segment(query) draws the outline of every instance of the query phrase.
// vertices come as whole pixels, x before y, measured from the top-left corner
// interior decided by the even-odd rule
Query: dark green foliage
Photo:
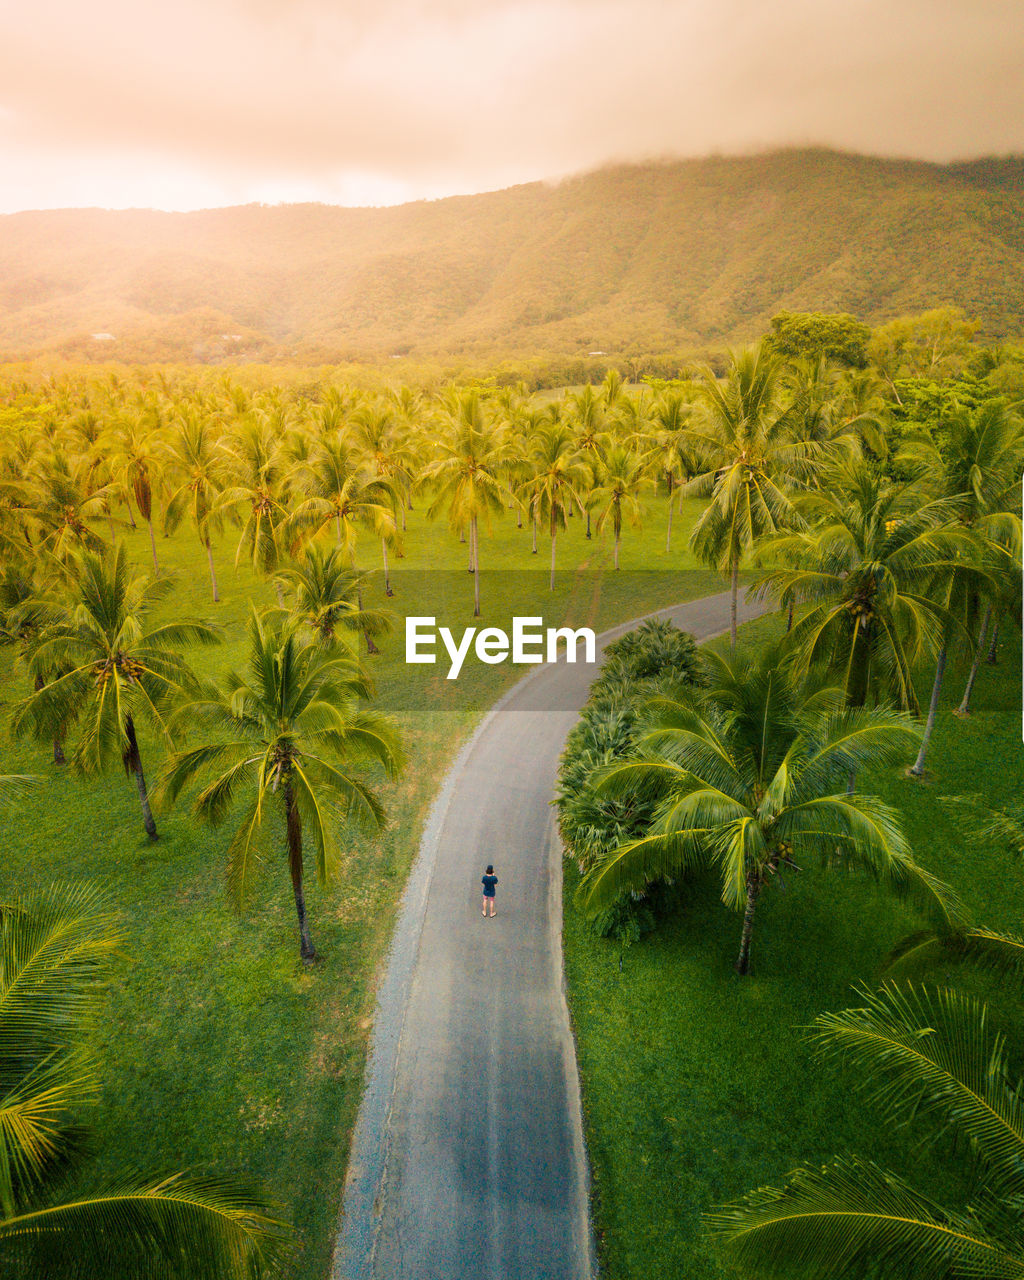
[[[651,821],[655,803],[648,797],[613,799],[597,796],[589,784],[594,771],[628,755],[633,747],[638,705],[660,686],[697,683],[699,669],[698,654],[693,638],[664,619],[651,619],[607,646],[604,665],[579,722],[570,733],[560,765],[558,799],[559,827],[564,845],[583,874],[613,848],[636,837]],[[593,927],[598,936],[615,938],[627,945],[654,927],[658,904],[667,887],[656,883],[643,894],[626,894],[594,917]]]
[[[915,924],[911,914],[864,879],[840,877],[810,866],[764,903],[758,973],[742,982],[725,976],[734,954],[736,921],[721,904],[716,876],[687,882],[684,902],[620,962],[619,946],[596,939],[575,903],[576,868],[567,867],[564,934],[567,983],[580,1064],[602,1275],[609,1280],[717,1280],[749,1274],[725,1263],[702,1218],[707,1211],[759,1186],[778,1186],[804,1160],[818,1169],[855,1152],[900,1175],[944,1206],[966,1203],[972,1164],[969,1154],[921,1141],[925,1129],[896,1127],[873,1106],[850,1097],[862,1074],[823,1070],[813,1062],[806,1030],[823,1011],[851,1006],[851,983],[874,983],[895,943]],[[988,805],[1010,809],[1024,792],[1024,757],[1020,745],[1020,636],[1007,628],[998,667],[982,667],[973,715],[964,721],[949,713],[961,694],[954,679],[935,729],[929,784],[914,783],[890,769],[866,774],[863,785],[899,809],[917,859],[961,891],[972,916],[999,930],[1017,930],[1024,915],[1024,881],[1001,841],[969,845],[939,799],[945,795],[976,791]],[[988,998],[994,1023],[1007,1030],[1011,1044],[1023,1044],[1018,983],[989,979],[961,967],[940,970]],[[777,635],[785,622],[772,616],[742,631],[761,640]],[[902,1280],[904,1273],[888,1266],[878,1276]],[[923,671],[920,688],[926,690],[932,672]]]
[[[793,312],[782,311],[771,317],[771,331],[765,341],[774,353],[787,358],[816,358],[824,356],[849,367],[863,368],[867,362],[867,344],[871,334],[869,327],[848,313]]]
[[[607,646],[601,675],[592,688],[594,692],[608,689],[617,679],[630,682],[666,677],[689,683],[696,682],[699,668],[698,651],[693,638],[665,619],[651,619]]]

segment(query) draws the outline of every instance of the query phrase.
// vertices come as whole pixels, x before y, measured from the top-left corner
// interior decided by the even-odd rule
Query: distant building
[[[105,332],[100,332],[91,334],[91,338],[96,341],[111,341],[115,340],[115,335]]]
[[[587,353],[588,357],[605,356],[607,353],[601,350],[594,350]]]

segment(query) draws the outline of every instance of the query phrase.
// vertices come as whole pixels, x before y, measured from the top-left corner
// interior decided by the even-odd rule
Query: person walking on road
[[[495,892],[498,878],[493,872],[493,865],[488,865],[482,878],[483,890],[483,907],[482,914],[486,917],[488,913],[488,903],[490,908],[489,914],[492,919],[495,915]]]

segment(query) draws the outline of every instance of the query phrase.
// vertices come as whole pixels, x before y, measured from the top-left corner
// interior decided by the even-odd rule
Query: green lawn
[[[940,1196],[956,1197],[955,1157],[920,1147],[920,1134],[892,1130],[853,1088],[854,1080],[813,1065],[802,1031],[818,1013],[855,1003],[852,983],[874,982],[893,943],[921,922],[857,877],[845,881],[806,869],[762,897],[755,923],[751,977],[738,979],[731,968],[739,942],[740,918],[722,907],[713,877],[684,885],[676,913],[621,957],[617,944],[594,938],[571,905],[576,878],[570,868],[566,876],[565,955],[571,1011],[576,1030],[604,1280],[696,1280],[728,1274],[701,1228],[701,1212],[757,1186],[778,1181],[796,1164],[855,1151],[918,1180]],[[1024,915],[1024,871],[1000,850],[967,848],[935,797],[941,794],[982,793],[995,805],[1019,798],[1024,782],[1021,728],[1020,636],[1015,633],[1003,643],[998,667],[982,666],[970,720],[960,721],[950,713],[962,693],[963,674],[951,672],[933,743],[928,780],[919,782],[891,773],[866,779],[864,786],[900,807],[918,860],[957,887],[977,920],[1015,929]],[[992,993],[1001,1017],[1024,1045],[1020,1000],[1012,987]],[[744,643],[762,638],[779,626],[773,618],[745,628]],[[961,974],[964,984],[986,990],[985,980]]]
[[[402,722],[410,764],[403,779],[384,790],[390,821],[379,842],[351,833],[345,867],[333,886],[307,892],[313,935],[325,961],[309,973],[298,962],[297,930],[282,849],[273,848],[250,910],[240,918],[228,910],[222,880],[228,828],[212,832],[193,823],[184,804],[157,818],[161,839],[151,846],[143,834],[134,785],[118,771],[88,783],[51,764],[46,751],[27,743],[2,743],[0,770],[45,774],[47,785],[6,815],[0,896],[56,880],[101,880],[123,913],[129,936],[96,1035],[104,1050],[105,1091],[91,1118],[98,1138],[97,1175],[125,1166],[233,1170],[254,1179],[298,1228],[298,1247],[288,1274],[292,1280],[323,1280],[331,1252],[351,1129],[358,1104],[376,982],[382,968],[395,909],[419,839],[420,826],[449,761],[481,712],[521,670],[470,663],[457,683],[444,681],[445,667],[405,667],[400,625],[372,664],[381,704]],[[585,541],[579,517],[559,539],[560,576],[553,596],[547,590],[548,545],[542,536],[538,557],[530,555],[530,533],[507,514],[482,541],[484,624],[503,625],[513,613],[543,614],[548,625],[568,620],[601,628],[677,600],[724,589],[720,578],[696,569],[683,547],[695,503],[675,522],[675,550],[665,554],[665,512],[661,498],[643,535],[624,532],[621,574],[613,574],[608,540]],[[223,622],[228,642],[192,656],[208,672],[223,672],[242,658],[241,627],[251,601],[270,602],[274,593],[245,569],[232,568],[233,544],[223,537],[216,556],[223,602],[210,604],[204,553],[183,529],[174,539],[156,539],[161,560],[178,575],[178,588],[164,610],[169,615],[197,614]],[[472,577],[464,570],[466,549],[442,522],[428,523],[420,506],[410,517],[404,559],[396,561],[395,613],[434,614],[451,626],[472,624]],[[28,682],[1,652],[4,701],[20,697]],[[163,753],[148,730],[139,739],[149,779],[154,782]],[[140,568],[150,568],[148,534],[142,528],[127,539]],[[384,604],[379,581],[369,591],[367,604]],[[377,562],[373,544],[362,551],[366,568]]]

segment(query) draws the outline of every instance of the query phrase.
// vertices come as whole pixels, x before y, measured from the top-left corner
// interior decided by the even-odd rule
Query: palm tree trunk
[[[924,767],[926,755],[934,725],[941,687],[947,660],[949,637],[949,630],[947,626],[937,657],[936,670],[926,723],[920,748],[915,762],[910,769],[912,776],[921,777],[924,773]]]
[[[342,538],[340,518],[340,512],[336,514],[335,520],[336,526],[336,543],[340,548],[342,544]]]
[[[549,589],[553,591],[555,583],[556,547],[556,531],[552,529],[551,538],[551,552],[550,575]]]
[[[739,557],[735,553],[732,558],[731,571],[731,593],[730,616],[730,634],[731,648],[735,650],[737,642],[737,611],[738,589],[738,577]]]
[[[616,530],[614,540],[614,566],[615,570],[619,570],[619,559],[620,537],[620,533]]]
[[[537,545],[538,525],[536,514],[536,512],[532,512],[532,554],[537,554],[538,549]]]
[[[471,519],[471,538],[473,550],[474,572],[474,617],[480,617],[480,587],[478,541],[478,532],[477,519],[475,515]]]
[[[669,483],[668,506],[668,515],[666,539],[666,553],[670,553],[671,547],[672,526],[674,503],[674,498],[670,478]]]
[[[379,652],[368,629],[364,628],[363,632],[367,647],[367,653],[373,655]],[[357,590],[357,606],[360,613],[363,611],[363,602],[362,587],[361,580]],[[353,569],[356,567],[353,562]]]
[[[147,522],[151,544],[152,556],[155,570],[159,573],[159,567],[155,542],[155,538],[152,521],[150,518]]]
[[[998,661],[997,652],[999,622],[998,618],[993,626],[991,639],[986,660],[986,665],[996,665]]]
[[[992,612],[992,607],[990,603],[983,617],[976,647],[964,692],[961,702],[956,710],[956,715],[965,716],[970,713],[970,703],[977,675],[982,653],[984,649],[989,624]]]
[[[847,675],[847,702],[850,707],[857,708],[865,706],[870,682],[870,641],[871,621],[864,622],[859,617],[852,645]],[[855,790],[857,770],[850,770],[848,777],[847,794],[853,794]]]
[[[591,513],[588,508],[586,515],[587,519],[586,526],[586,538],[590,540],[592,536],[591,527]]]
[[[286,814],[289,866],[300,932],[300,954],[303,961],[308,964],[317,957],[311,938],[304,897],[303,882],[303,865],[301,817],[298,810],[291,784],[287,783],[284,788],[284,798]]]
[[[53,751],[53,760],[55,765],[66,765],[66,759],[62,744],[62,740],[60,736],[54,736],[52,741]],[[37,692],[45,687],[45,682],[41,674],[36,674],[34,682],[34,687]]]
[[[157,831],[151,808],[132,716],[127,714],[124,724],[125,734],[129,745],[124,757],[126,768],[134,773],[144,820],[145,829],[150,839],[157,839]]]
[[[752,931],[756,903],[761,887],[760,880],[755,871],[749,871],[747,877],[747,894],[741,936],[740,951],[734,966],[736,973],[742,976],[748,974]]]
[[[384,576],[385,593],[387,597],[393,597],[393,591],[390,584],[389,573],[389,566],[386,540],[382,535],[382,549]]]
[[[215,574],[211,543],[207,536],[205,543],[212,586],[212,596],[213,602],[218,602],[219,598],[217,582]]]
[[[125,503],[128,515],[130,526],[133,531],[137,528],[137,526],[132,509],[131,503],[129,497],[125,493]]]
[[[795,604],[793,599],[791,599],[788,604],[786,633],[788,634],[792,630],[794,618],[794,612]]]

